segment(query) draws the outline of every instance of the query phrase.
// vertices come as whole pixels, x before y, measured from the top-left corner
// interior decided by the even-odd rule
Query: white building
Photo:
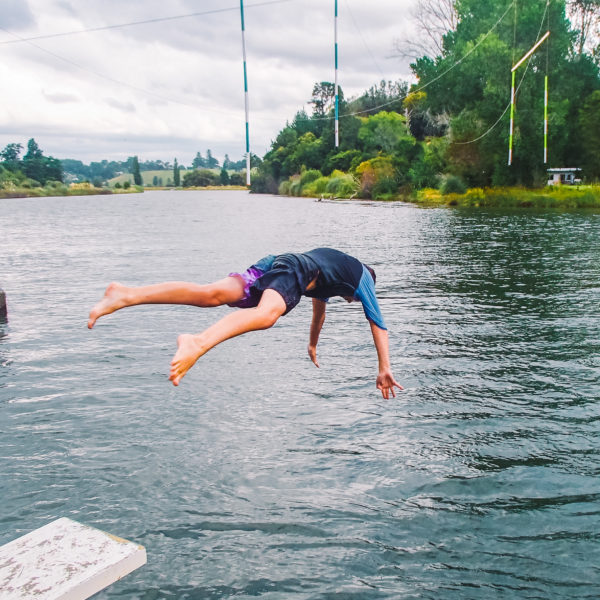
[[[547,185],[560,185],[562,184],[571,185],[581,184],[581,168],[551,168],[547,170],[549,177]]]

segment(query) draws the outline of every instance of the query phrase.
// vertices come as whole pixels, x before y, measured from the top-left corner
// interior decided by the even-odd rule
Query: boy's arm
[[[379,328],[373,321],[369,320],[370,325],[378,357],[379,369],[378,375],[376,383],[377,388],[381,391],[383,398],[389,399],[390,393],[395,398],[394,386],[402,390],[402,386],[396,382],[392,374],[389,356],[389,340],[387,330]]]
[[[319,365],[316,356],[316,349],[319,337],[325,318],[326,308],[327,304],[322,300],[313,297],[312,302],[313,309],[308,348],[308,354],[313,363],[319,368]]]

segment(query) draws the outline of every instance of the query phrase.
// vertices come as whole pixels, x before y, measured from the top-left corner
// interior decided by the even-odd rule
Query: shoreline
[[[86,196],[97,195],[117,195],[158,191],[200,191],[204,190],[209,191],[246,191],[249,189],[245,186],[233,186],[179,187],[152,187],[132,186],[126,189],[109,187],[96,188],[92,186],[85,186],[82,184],[76,184],[76,186],[68,186],[64,185],[47,187],[29,188],[0,189],[0,199],[56,197]]]
[[[393,202],[400,201],[425,207],[514,208],[593,208],[600,209],[600,186],[594,185],[568,186],[564,185],[533,189],[514,187],[484,188],[471,188],[463,194],[443,194],[437,189],[425,188],[409,194],[389,194],[375,198],[364,198],[354,194],[348,197],[338,196],[331,194],[322,194],[316,195],[307,193],[297,196],[283,193],[283,197],[308,197],[328,201],[345,200],[383,202]]]
[[[383,202],[404,202],[428,208],[442,207],[453,208],[525,208],[600,209],[600,186],[594,185],[568,186],[564,185],[533,189],[514,187],[488,188],[471,188],[463,194],[443,194],[437,189],[426,188],[409,194],[389,194],[384,197],[372,198],[362,198],[355,194],[347,197],[325,194],[314,195],[309,193],[299,195],[279,194],[274,195],[290,198],[311,198],[330,202],[339,200]],[[166,187],[149,187],[133,186],[127,189],[96,188],[88,184],[77,184],[69,186],[58,185],[41,188],[24,188],[0,189],[0,199],[85,196],[92,195],[115,195],[161,191],[249,191],[246,186]]]

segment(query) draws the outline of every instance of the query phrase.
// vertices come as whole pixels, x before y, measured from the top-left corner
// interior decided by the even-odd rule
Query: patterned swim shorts
[[[264,274],[264,272],[256,267],[252,266],[242,273],[232,272],[227,276],[240,278],[244,284],[244,297],[235,303],[229,303],[228,306],[240,308],[249,308],[257,306],[260,299],[260,297],[250,295],[250,288],[254,282]]]

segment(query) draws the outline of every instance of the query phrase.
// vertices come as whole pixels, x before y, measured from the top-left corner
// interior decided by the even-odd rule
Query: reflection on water
[[[10,324],[0,324],[0,475],[4,510],[0,518],[0,543],[64,515],[138,541],[147,547],[149,564],[98,596],[105,598],[401,598],[405,599],[598,598],[600,412],[598,394],[600,220],[597,214],[517,211],[424,210],[399,203],[317,202],[223,192],[159,192],[125,197],[8,200],[0,219],[5,270],[1,283],[11,300]],[[87,312],[111,279],[136,285],[162,280],[212,281],[271,252],[300,251],[323,245],[339,247],[376,268],[382,308],[390,330],[394,374],[406,389],[394,401],[383,401],[375,389],[376,357],[361,307],[332,300],[319,347],[320,370],[305,356],[311,304],[304,301],[272,329],[231,340],[205,355],[176,390],[166,380],[177,333],[201,330],[230,309],[155,306],[131,308],[101,320],[91,333],[85,327]]]

